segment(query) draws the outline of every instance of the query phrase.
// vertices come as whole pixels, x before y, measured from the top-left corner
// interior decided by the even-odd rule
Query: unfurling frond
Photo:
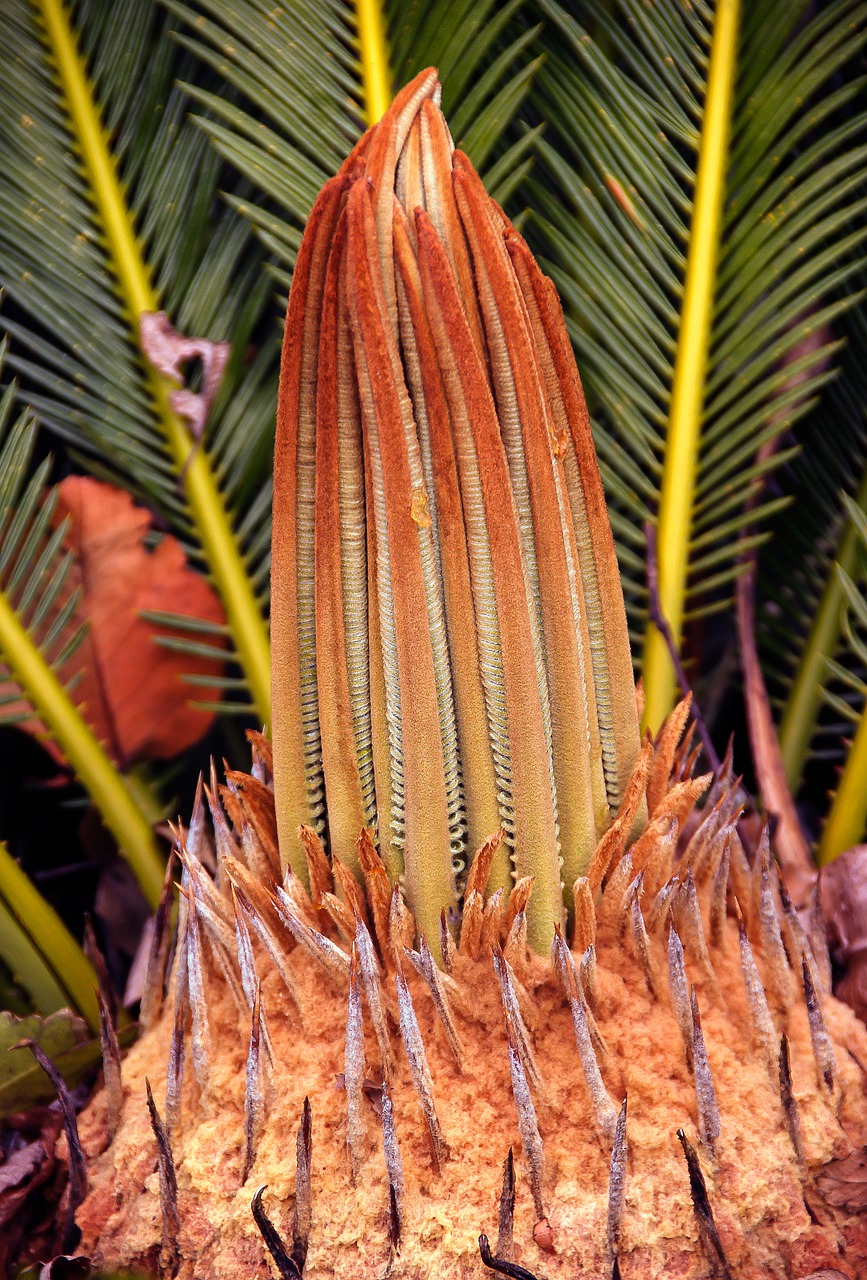
[[[582,873],[619,803],[638,752],[638,729],[625,618],[613,546],[581,389],[554,289],[450,137],[440,110],[437,75],[425,71],[408,86],[318,197],[299,254],[288,311],[276,441],[272,608],[275,776],[282,857],[307,876],[296,834],[299,823],[326,822],[333,854],[352,864],[359,831],[376,822],[381,856],[393,876],[401,873],[426,938],[437,938],[440,910],[455,898],[454,869],[501,826],[508,839],[494,854],[493,881],[508,888],[510,852],[516,876],[536,877],[529,925],[534,946],[545,946],[562,913],[561,871],[570,886]]]

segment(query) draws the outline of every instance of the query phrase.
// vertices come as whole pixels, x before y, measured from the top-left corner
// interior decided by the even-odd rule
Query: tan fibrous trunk
[[[265,1184],[262,1203],[290,1252],[297,1185],[295,1136],[306,1097],[312,1112],[311,1226],[305,1276],[480,1277],[479,1234],[536,1276],[580,1278],[610,1274],[615,1251],[622,1277],[682,1276],[801,1277],[825,1265],[863,1275],[867,1222],[840,1200],[834,1169],[867,1141],[867,1031],[851,1011],[826,992],[827,955],[782,906],[766,843],[748,860],[738,838],[731,772],[716,781],[699,814],[691,807],[709,781],[684,779],[685,749],[658,794],[647,835],[628,845],[633,811],[652,771],[649,747],[642,755],[624,811],[576,886],[574,934],[555,937],[551,959],[534,955],[526,944],[526,884],[506,896],[486,884],[494,852],[486,847],[474,866],[458,936],[445,944],[446,969],[436,969],[400,896],[383,896],[384,867],[368,843],[366,893],[339,899],[311,832],[307,844],[318,907],[291,873],[278,892],[273,857],[235,803],[238,784],[222,793],[238,824],[230,844],[219,797],[213,796],[220,862],[213,877],[198,858],[210,844],[201,812],[193,826],[200,846],[184,849],[184,908],[174,965],[161,1008],[123,1064],[124,1105],[118,1132],[106,1150],[108,1096],[100,1094],[81,1123],[92,1191],[79,1213],[84,1248],[101,1267],[155,1267],[164,1242],[155,1143],[145,1104],[146,1077],[168,1127],[177,1179],[180,1276],[218,1279],[264,1273],[269,1256],[251,1212],[252,1195]],[[511,1231],[498,1240],[503,1164],[512,1150],[517,1188]],[[712,1222],[699,1214],[679,1131],[695,1153]],[[384,1081],[394,1114],[388,1126]]]

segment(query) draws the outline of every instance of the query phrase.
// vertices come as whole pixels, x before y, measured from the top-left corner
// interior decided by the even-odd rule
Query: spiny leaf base
[[[160,1256],[177,1256],[181,1278],[266,1275],[271,1258],[250,1207],[255,1194],[291,1258],[304,1258],[305,1277],[479,1278],[487,1272],[477,1242],[484,1233],[493,1253],[539,1277],[776,1277],[797,1280],[825,1266],[857,1272],[867,1254],[867,1217],[822,1195],[836,1164],[867,1143],[867,1029],[825,990],[829,973],[819,931],[805,933],[779,886],[766,839],[747,857],[737,833],[738,809],[729,765],[714,783],[700,813],[692,807],[707,782],[690,780],[686,751],[661,748],[645,747],[623,805],[628,809],[601,842],[586,879],[575,886],[573,933],[556,937],[550,960],[528,952],[523,911],[530,885],[484,897],[490,849],[477,855],[454,941],[444,938],[445,970],[438,968],[367,837],[358,842],[365,888],[328,863],[312,832],[305,832],[316,906],[293,876],[279,881],[267,761],[260,741],[253,773],[210,788],[212,827],[200,802],[181,852],[183,899],[173,965],[166,975],[165,949],[157,937],[148,1002],[149,1025],[123,1065],[124,1107],[110,1146],[107,1094],[99,1094],[81,1122],[91,1192],[78,1214],[85,1249],[100,1267],[157,1268]],[[146,1077],[166,1123],[177,1181],[176,1217],[161,1208],[156,1146],[145,1096]],[[650,794],[650,827],[627,848],[635,795]],[[166,1247],[166,1221],[178,1235],[176,1255]]]

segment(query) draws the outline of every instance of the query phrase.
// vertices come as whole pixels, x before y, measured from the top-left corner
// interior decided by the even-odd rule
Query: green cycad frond
[[[745,7],[738,38],[729,0],[710,7],[652,6],[621,0],[622,20],[595,4],[588,7],[611,56],[552,0],[539,0],[554,33],[533,97],[549,128],[541,147],[546,184],[534,187],[549,266],[568,307],[578,358],[597,412],[598,436],[634,627],[643,631],[646,594],[642,523],[657,522],[661,605],[677,638],[690,614],[725,605],[739,557],[761,534],[738,539],[739,529],[763,525],[778,503],[760,497],[766,472],[789,456],[785,449],[768,458],[759,451],[803,415],[828,377],[827,349],[804,351],[805,338],[832,322],[850,301],[837,292],[857,267],[855,250],[864,243],[867,113],[850,110],[857,81],[838,88],[838,76],[867,40],[867,5],[839,0],[802,24],[807,6],[784,1]],[[670,705],[674,674],[660,637],[649,627],[644,668],[649,720],[655,727]],[[712,86],[712,65],[723,69]]]
[[[259,228],[277,263],[291,269],[297,237],[315,193],[360,134],[364,105],[350,16],[345,6],[311,5],[287,10],[281,40],[270,13],[251,5],[212,4],[213,23],[181,7],[169,17],[150,0],[109,7],[83,0],[67,9],[56,0],[34,6],[13,0],[0,39],[0,53],[10,70],[8,160],[0,205],[0,262],[12,303],[5,327],[17,339],[14,363],[26,397],[49,427],[69,442],[94,473],[121,484],[163,515],[212,574],[228,614],[228,632],[170,614],[161,619],[176,633],[159,642],[191,654],[223,655],[228,638],[244,674],[222,678],[220,710],[233,710],[248,689],[262,719],[267,719],[267,647],[260,609],[266,600],[270,549],[270,461],[278,350],[274,341],[246,359],[274,290],[247,220],[237,216],[257,183],[269,199],[269,222]],[[498,155],[501,194],[521,180],[532,135],[507,151],[497,137],[527,91],[534,66],[523,55],[533,30],[509,43],[502,34],[518,0],[502,16],[488,11],[469,42],[440,22],[441,49],[468,92],[464,113],[477,159]],[[148,365],[139,338],[138,317],[158,305],[168,311],[177,330],[233,343],[228,369],[209,417],[204,447],[196,446],[168,402],[171,385]],[[270,112],[284,134],[278,148],[266,140],[267,176],[241,144],[244,127],[260,141]],[[210,111],[193,126],[177,77],[196,81],[195,94]],[[196,60],[169,33],[179,17],[195,22]],[[218,151],[249,172],[253,185],[229,178]],[[245,96],[258,120],[234,107],[232,94]],[[430,7],[427,18],[449,18],[449,4]],[[212,36],[220,47],[216,57],[201,43]],[[399,31],[412,35],[412,23],[400,17]],[[230,137],[224,122],[240,126]]]
[[[839,684],[843,693],[826,693],[849,726],[850,744],[837,788],[823,829],[819,847],[819,862],[827,862],[861,840],[867,820],[867,789],[863,783],[867,774],[867,512],[852,499],[844,497],[847,522],[855,541],[852,569],[854,576],[838,563],[835,575],[843,602],[841,613],[841,661],[834,660],[827,663],[829,673]]]
[[[479,4],[441,0],[415,7],[393,2],[384,13],[377,0],[356,5],[356,16],[342,0],[302,0],[278,10],[265,5],[240,5],[234,0],[201,0],[196,4],[166,0],[181,28],[180,42],[223,79],[240,101],[219,92],[188,86],[190,93],[209,113],[198,121],[221,155],[255,186],[260,194],[248,200],[230,196],[230,202],[253,222],[260,240],[279,265],[278,279],[288,286],[303,225],[317,192],[344,160],[371,115],[357,45],[367,39],[364,23],[374,17],[385,32],[389,67],[380,69],[392,91],[422,67],[439,61],[456,139],[483,170],[493,195],[503,201],[525,177],[536,133],[505,143],[502,134],[524,100],[539,62],[526,54],[537,28],[510,37],[507,27],[524,0],[514,0],[499,10],[492,0]]]
[[[761,587],[766,601],[761,622],[763,660],[775,699],[780,705],[780,747],[790,787],[797,791],[809,758],[831,754],[839,759],[846,722],[826,724],[820,716],[832,671],[829,662],[837,660],[845,601],[844,580],[858,580],[861,548],[857,523],[850,513],[867,507],[867,377],[863,357],[867,335],[867,317],[862,306],[853,308],[838,327],[845,343],[837,361],[838,375],[799,431],[802,453],[778,474],[778,487],[791,498],[791,505],[771,522],[771,538],[760,556]],[[863,283],[863,272],[852,283],[857,287]],[[856,505],[846,504],[846,494],[853,497]]]
[[[178,40],[246,101],[242,106],[215,83],[212,90],[190,87],[191,96],[209,112],[197,121],[220,153],[235,168],[246,175],[266,200],[265,204],[230,196],[230,203],[252,219],[259,237],[283,270],[283,284],[288,281],[304,222],[318,190],[338,167],[362,129],[360,73],[352,42],[351,10],[339,0],[301,3],[273,11],[264,5],[242,6],[230,0],[212,0],[195,7],[170,0],[168,7],[180,32]]]
[[[260,600],[266,558],[252,528],[245,546],[238,535],[265,482],[272,429],[277,352],[272,345],[246,369],[245,353],[271,292],[250,236],[236,217],[216,200],[223,169],[200,132],[187,120],[184,95],[174,86],[177,75],[192,68],[167,35],[167,19],[151,0],[131,0],[116,7],[84,2],[71,13],[57,0],[35,6],[13,0],[4,9],[0,51],[7,74],[8,131],[0,212],[0,252],[7,291],[13,302],[7,326],[17,339],[16,366],[27,398],[47,425],[80,448],[95,470],[107,472],[162,514],[201,557],[222,598],[235,650],[260,718],[268,718],[268,647]],[[139,335],[140,315],[163,307],[177,327],[197,336],[232,340],[233,355],[201,448],[168,402],[173,385],[145,360]]]
[[[502,145],[503,134],[521,108],[543,59],[537,46],[541,25],[527,25],[527,0],[513,0],[501,5],[494,0],[444,0],[414,7],[391,0],[388,25],[395,85],[400,85],[427,66],[437,66],[443,87],[443,109],[456,142],[470,156],[494,198],[503,204],[524,179],[532,164],[531,151],[539,133],[535,130]]]
[[[77,619],[77,595],[68,589],[71,557],[64,547],[64,524],[52,529],[57,503],[57,493],[46,490],[50,462],[46,460],[29,479],[28,472],[37,430],[33,413],[27,410],[13,421],[16,388],[14,384],[6,389],[0,401],[0,585],[4,607],[13,613],[53,672],[61,677],[82,640],[85,628]],[[0,724],[16,724],[32,716],[32,707],[14,674],[4,665],[0,651]],[[0,370],[5,356],[5,344],[0,347]]]
[[[67,588],[70,559],[63,547],[64,527],[51,528],[57,498],[46,487],[48,462],[27,479],[35,438],[35,422],[29,410],[12,421],[16,388],[12,384],[0,398],[0,723],[35,718],[50,734],[82,782],[130,864],[151,904],[157,904],[164,872],[150,822],[82,716],[60,679],[82,636],[75,618],[76,598]]]
[[[864,592],[867,579],[867,375],[863,358],[867,321],[863,307],[850,312],[841,328],[847,341],[840,360],[840,374],[802,431],[802,454],[780,474],[781,487],[793,497],[792,505],[772,523],[773,536],[761,556],[762,584],[766,598],[762,634],[765,665],[781,708],[780,741],[782,758],[793,792],[800,786],[808,763],[842,768],[819,843],[819,860],[827,861],[862,838],[867,817],[863,781],[867,767],[867,605]]]

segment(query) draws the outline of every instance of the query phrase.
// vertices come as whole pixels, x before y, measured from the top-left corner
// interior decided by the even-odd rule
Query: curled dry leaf
[[[209,411],[221,381],[231,348],[228,342],[214,342],[208,339],[187,337],[177,332],[164,311],[143,313],[140,319],[140,334],[143,351],[156,370],[166,376],[184,382],[183,365],[190,360],[202,359],[202,386],[200,392],[194,392],[185,386],[172,392],[169,398],[171,406],[177,414],[187,420],[192,435],[197,442],[202,439]]]
[[[829,934],[829,940],[834,958],[843,969],[843,976],[835,985],[835,994],[849,1004],[862,1019],[867,1021],[867,845],[857,845],[842,854],[832,862],[822,868],[819,879],[820,901]]]
[[[146,542],[153,526],[150,514],[122,490],[88,477],[71,476],[60,483],[54,525],[68,521],[64,544],[72,559],[58,611],[67,606],[74,592],[78,599],[54,651],[61,649],[84,627],[85,635],[58,672],[78,707],[114,761],[123,767],[137,760],[176,756],[202,737],[213,722],[214,714],[198,704],[215,701],[219,694],[208,688],[190,684],[183,677],[220,676],[224,670],[223,660],[173,651],[155,642],[159,636],[172,636],[171,628],[156,625],[143,616],[148,613],[171,613],[219,625],[225,620],[221,605],[209,583],[188,564],[180,543],[171,535],[163,535],[154,547]],[[0,682],[6,717],[18,715],[21,728],[39,738],[59,762],[63,758],[26,701],[12,702],[13,677],[0,666]],[[219,638],[208,635],[208,645],[219,644]]]
[[[219,674],[223,666],[210,659],[173,652],[154,643],[158,634],[167,634],[141,616],[147,612],[173,612],[215,623],[223,622],[221,606],[209,584],[189,566],[179,541],[166,535],[151,549],[144,542],[151,528],[151,517],[124,492],[89,477],[69,477],[60,484],[57,520],[70,519],[65,542],[75,558],[70,577],[80,591],[79,619],[88,622],[87,633],[72,662],[83,673],[72,694],[114,760],[123,765],[137,759],[173,757],[207,732],[214,714],[191,705],[191,699],[207,701],[216,695],[183,682],[183,675]]]
[[[854,1211],[867,1210],[867,1147],[851,1151],[845,1156],[831,1161],[824,1166],[817,1179],[817,1184],[822,1194],[828,1202],[836,1207]]]

